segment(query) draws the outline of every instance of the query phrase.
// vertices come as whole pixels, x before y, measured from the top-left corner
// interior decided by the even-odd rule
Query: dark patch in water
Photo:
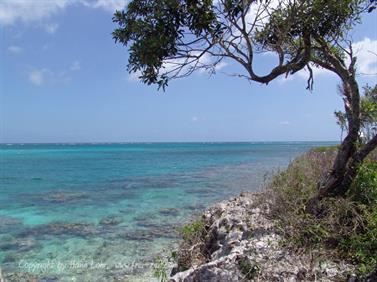
[[[136,192],[138,191],[128,190],[118,186],[113,186],[113,185],[109,187],[101,187],[94,189],[90,191],[91,195],[91,199],[93,202],[102,201],[105,205],[107,200],[108,201],[112,203],[114,203],[114,201],[121,201],[125,199],[134,199],[138,197],[140,195]]]
[[[123,209],[119,210],[120,213],[125,214],[133,214],[135,213],[135,209],[131,208],[125,208],[127,209]]]
[[[95,205],[96,207],[100,201],[101,207],[105,207],[107,205],[112,205],[117,202],[127,199],[133,199],[138,197],[138,194],[134,191],[129,191],[113,187],[108,187],[106,188],[102,187],[102,188],[79,192],[67,190],[63,190],[53,191],[35,194],[29,193],[25,193],[14,195],[14,201],[21,202],[23,205],[28,207],[35,206],[42,212],[50,213],[53,210],[60,209],[62,205],[69,207],[76,208],[78,205],[83,206],[90,206]]]
[[[23,222],[20,220],[12,217],[4,216],[0,216],[0,233],[1,233],[5,234],[14,232],[21,229],[23,226]]]
[[[165,225],[161,226],[155,226],[154,228],[140,229],[134,230],[120,234],[119,235],[120,238],[131,241],[153,241],[153,240],[162,238],[175,239],[179,238],[179,236],[176,230],[176,226],[174,225]]]
[[[44,179],[40,177],[34,177],[30,179],[33,181],[41,181]]]
[[[90,196],[86,193],[82,192],[59,191],[54,191],[52,192],[44,193],[44,194],[40,196],[40,200],[44,202],[51,203],[59,203],[76,202],[85,199],[86,199]]]
[[[4,216],[0,216],[0,228],[2,228],[6,227],[10,225],[17,225],[22,224],[22,221],[18,219],[12,217]]]
[[[123,222],[123,219],[121,217],[114,215],[110,215],[101,219],[99,223],[101,225],[106,225],[104,226],[112,225],[110,226],[118,225]]]
[[[60,280],[59,277],[53,276],[51,277],[45,277],[39,278],[38,282],[55,282]]]
[[[0,243],[0,250],[5,251],[25,252],[40,247],[40,244],[35,239],[31,238],[8,238],[8,240],[3,240],[3,237]]]
[[[134,199],[138,197],[139,196],[136,192],[132,191],[123,190],[118,193],[114,193],[114,198],[117,198],[119,200],[130,199]]]
[[[174,216],[174,217],[179,215],[179,209],[173,208],[167,208],[159,210],[159,212],[161,215],[168,216]]]
[[[227,187],[221,183],[206,183],[205,186],[210,189],[215,190],[224,189],[222,188]]]
[[[86,237],[96,235],[98,232],[93,224],[85,223],[78,223],[56,222],[46,224],[35,226],[37,227],[30,228],[19,234],[20,237],[30,236],[34,236],[38,238],[47,235],[62,235],[75,236]]]
[[[217,191],[213,189],[207,188],[209,189],[203,188],[199,188],[197,189],[189,189],[185,190],[185,193],[190,194],[200,195],[202,197],[210,197],[215,194],[217,193]]]
[[[174,227],[172,226],[161,226],[160,228],[153,230],[151,230],[151,232],[155,238],[161,238],[176,239],[180,238],[180,237],[177,231],[177,226],[174,225]]]
[[[144,214],[140,214],[134,217],[134,220],[137,221],[142,220],[140,221],[144,220],[148,220],[153,219],[156,217],[154,213],[142,213]]]
[[[16,180],[20,178],[16,176],[2,176],[1,178],[0,176],[0,180]]]
[[[137,226],[141,227],[150,228],[158,228],[160,225],[154,221],[153,220],[145,219],[143,220],[136,220],[136,222]]]
[[[192,211],[197,210],[201,210],[205,209],[205,206],[202,204],[186,204],[188,205],[184,205],[183,208],[184,209],[186,209]]]
[[[118,189],[132,191],[139,191],[140,189],[153,188],[161,188],[170,187],[176,183],[175,181],[167,180],[164,176],[164,180],[157,177],[146,177],[138,178],[140,177],[136,178],[130,179],[124,181],[120,180],[111,181],[111,189]],[[105,187],[106,191],[109,188]]]
[[[153,241],[154,239],[154,238],[150,233],[146,232],[142,232],[132,231],[134,232],[129,232],[122,234],[119,235],[120,238],[130,241]]]
[[[37,193],[22,193],[13,195],[15,202],[20,203],[28,207],[32,206],[36,206],[40,207],[43,205],[47,205],[52,204],[50,205],[63,204],[76,204],[79,202],[85,201],[89,198],[89,194],[84,192],[78,192],[66,190],[56,190],[52,191]]]
[[[134,180],[126,185],[127,189],[132,189],[136,190],[145,189],[156,189],[167,188],[171,188],[177,185],[177,179],[173,178],[169,178],[169,176],[165,175],[163,179],[162,179],[155,177],[148,177],[137,179]]]

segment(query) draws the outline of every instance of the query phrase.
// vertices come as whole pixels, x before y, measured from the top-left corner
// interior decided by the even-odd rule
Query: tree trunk
[[[346,160],[340,156],[345,155],[344,151],[347,144],[342,144],[337,157],[334,163],[334,167],[338,169],[337,171],[333,170],[329,173],[328,177],[323,182],[319,183],[319,189],[317,195],[308,201],[307,207],[310,212],[315,213],[318,205],[319,201],[326,197],[345,196],[347,192],[352,184],[357,174],[358,169],[364,160],[370,152],[377,148],[377,135],[374,135],[374,137],[358,151],[352,154],[352,156]]]
[[[347,135],[341,144],[337,155],[334,161],[332,169],[327,175],[324,180],[319,182],[318,187],[318,193],[307,202],[307,210],[312,213],[317,214],[319,203],[324,197],[332,197],[345,196],[357,174],[358,169],[365,158],[371,151],[377,147],[377,134],[365,145],[358,149],[359,134],[361,126],[360,105],[360,96],[358,84],[356,80],[356,57],[353,57],[352,47],[350,45],[350,51],[346,53],[350,56],[350,63],[347,68],[345,61],[338,56],[333,54],[325,41],[321,38],[316,38],[317,43],[321,46],[324,55],[327,61],[326,62],[314,59],[313,62],[337,74],[341,80],[343,85],[343,97],[348,127]]]
[[[350,170],[356,170],[361,163],[352,161],[357,154],[356,146],[358,142],[360,126],[360,96],[357,82],[352,72],[347,74],[347,76],[342,75],[344,100],[347,121],[349,126],[347,135],[341,144],[333,165],[332,169],[324,179],[318,183],[318,194],[308,201],[307,208],[311,213],[317,213],[318,204],[323,198],[328,197],[344,196],[348,190],[356,174]],[[351,162],[353,165],[349,166]]]

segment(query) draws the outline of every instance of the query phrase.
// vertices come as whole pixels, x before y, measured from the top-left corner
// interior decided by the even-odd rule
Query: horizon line
[[[82,145],[87,144],[85,145],[92,144],[92,145],[99,144],[158,144],[173,144],[171,143],[180,144],[189,144],[189,143],[193,144],[197,143],[198,144],[203,144],[236,143],[315,143],[313,142],[324,143],[328,142],[331,143],[340,143],[340,140],[277,140],[273,141],[260,140],[256,141],[93,141],[82,141],[76,142],[72,141],[68,142],[61,141],[57,142],[0,142],[0,145],[21,145],[25,144],[30,145],[40,145],[38,144],[45,145],[51,144],[74,145]]]

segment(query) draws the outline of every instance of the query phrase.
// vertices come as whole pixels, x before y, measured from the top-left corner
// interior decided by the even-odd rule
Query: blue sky
[[[1,47],[0,92],[0,142],[126,142],[201,141],[246,141],[339,140],[340,132],[333,114],[334,110],[343,108],[341,98],[336,91],[338,81],[336,77],[322,71],[317,71],[313,93],[306,91],[306,80],[302,73],[286,79],[278,79],[267,86],[228,76],[237,67],[230,64],[224,67],[214,76],[201,72],[184,79],[172,81],[166,92],[158,92],[155,86],[144,86],[126,72],[127,50],[113,41],[111,33],[115,26],[112,22],[112,12],[124,4],[125,0],[59,0],[53,1],[1,0],[0,5]],[[377,18],[375,14],[364,19],[363,25],[357,27],[352,34],[359,54],[359,73],[377,73],[377,56],[372,55],[369,51],[377,53]],[[359,75],[359,85],[377,83],[376,75]],[[260,68],[265,64],[261,59]]]

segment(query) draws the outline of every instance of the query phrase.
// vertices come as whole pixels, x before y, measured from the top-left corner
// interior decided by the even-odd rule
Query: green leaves
[[[296,1],[289,1],[287,5],[273,11],[268,24],[260,31],[258,40],[265,45],[273,45],[286,43],[290,45],[298,39],[308,35],[312,38],[320,37],[332,41],[344,36],[345,32],[353,27],[360,19],[360,13],[367,4],[368,0],[345,0],[339,1],[317,0],[300,0]]]
[[[179,36],[178,30],[181,23],[181,15],[179,11],[179,1],[171,0],[147,1],[149,0],[134,0],[128,5],[127,12],[121,12],[117,11],[114,15],[113,21],[119,26],[113,33],[114,41],[127,45],[131,43],[128,68],[129,72],[136,72],[141,71],[141,78],[143,82],[148,84],[159,83],[158,72],[162,65],[163,59],[170,55],[176,54],[175,42]]]
[[[314,42],[318,38],[332,46],[334,42],[343,38],[347,31],[360,21],[360,14],[373,4],[370,0],[345,0],[339,1],[317,0],[285,0],[278,1],[278,6],[273,9],[271,1],[259,0],[226,0],[214,3],[210,0],[132,0],[125,11],[116,11],[112,20],[118,25],[112,34],[115,42],[129,47],[128,71],[140,73],[140,80],[147,84],[156,84],[163,89],[168,85],[168,79],[191,75],[194,70],[207,67],[200,64],[189,65],[189,71],[181,73],[179,66],[193,58],[192,54],[200,52],[213,56],[218,62],[224,57],[229,57],[234,59],[246,68],[252,64],[253,51],[274,51],[278,53],[280,65],[288,65],[287,69],[279,68],[281,72],[273,72],[271,76],[256,76],[250,68],[246,70],[256,81],[266,83],[283,73],[295,72],[303,68],[311,57],[321,57],[320,52]],[[259,19],[250,19],[251,9],[258,6],[263,10]],[[164,63],[169,59],[175,59],[179,62],[174,70],[168,69]],[[341,50],[330,50],[341,59],[342,54]],[[250,46],[245,46],[247,41]]]
[[[212,10],[212,1],[208,0],[201,1],[195,0],[188,0],[184,1],[176,0],[134,0],[129,3],[126,11],[118,11],[114,14],[113,21],[119,25],[112,34],[116,43],[120,43],[126,46],[130,45],[129,51],[128,72],[141,72],[140,78],[144,84],[157,84],[159,88],[165,89],[168,84],[168,76],[163,73],[163,64],[165,59],[173,57],[177,54],[179,42],[183,39],[184,30],[188,28],[197,36],[206,31],[216,27],[215,21],[216,17]]]

